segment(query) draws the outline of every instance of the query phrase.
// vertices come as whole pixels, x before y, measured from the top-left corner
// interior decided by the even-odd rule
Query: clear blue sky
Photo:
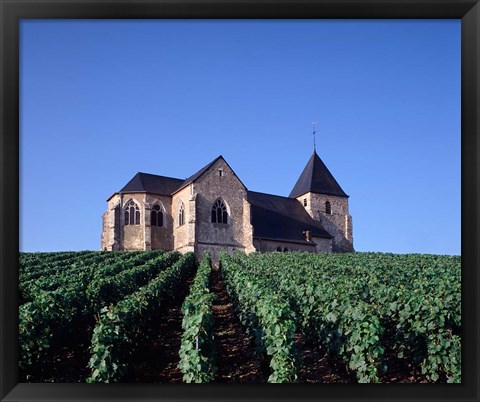
[[[349,197],[356,250],[410,253],[460,254],[460,20],[413,20],[203,21],[40,21],[21,21],[20,224],[20,251],[100,250],[101,217],[107,207],[106,198],[122,188],[138,171],[180,178],[187,178],[221,153],[249,190],[287,196],[312,153],[312,121],[317,121],[317,152]]]

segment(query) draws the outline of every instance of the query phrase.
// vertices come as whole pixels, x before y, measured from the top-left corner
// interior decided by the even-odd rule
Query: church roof
[[[295,198],[309,192],[342,197],[349,197],[342,189],[326,166],[317,154],[315,150],[312,155],[291,192],[289,197]]]
[[[223,159],[224,158],[220,155],[211,162],[198,171],[196,173],[184,180],[182,184],[171,193],[178,191],[186,186],[191,183],[194,182],[208,170],[215,162],[221,158]]]
[[[194,174],[188,178],[184,180],[182,184],[171,193],[173,193],[178,191],[197,180],[206,172],[220,159],[222,159],[227,166],[231,169],[233,173],[244,187],[246,188],[245,186],[238,177],[230,166],[223,157],[224,156],[220,155],[211,162],[198,171]]]
[[[162,176],[138,172],[120,191],[121,193],[142,192],[147,192],[165,195],[172,195],[198,179],[211,167],[220,159],[221,159],[229,166],[221,154],[208,164],[191,176],[186,179],[181,179]],[[232,171],[238,179],[242,185],[246,188],[238,177],[232,169]]]
[[[171,195],[185,180],[180,179],[144,173],[139,172],[119,191],[124,193],[135,192],[146,192],[164,195]]]
[[[313,236],[331,238],[332,236],[323,228],[319,222],[313,220],[300,203],[296,199],[251,191],[247,191],[247,198],[251,206],[251,221],[253,228],[253,236],[257,238],[263,238],[302,242],[308,243],[303,232],[309,230]]]

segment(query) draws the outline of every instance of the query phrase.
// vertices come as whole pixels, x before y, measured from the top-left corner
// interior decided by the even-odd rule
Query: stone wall
[[[244,240],[243,244],[245,248],[245,252],[248,253],[255,252],[256,250],[253,243],[253,226],[251,223],[251,204],[245,198],[243,201],[243,232]]]
[[[174,223],[172,213],[172,199],[170,196],[151,194],[146,194],[145,213],[145,249],[148,250],[160,249],[170,251],[174,249],[173,240],[173,233]],[[151,212],[154,205],[160,205],[163,215],[163,226],[160,227],[151,225]]]
[[[101,246],[101,250],[109,251],[116,250],[120,250],[120,206],[119,204],[120,200],[118,195],[115,195],[108,200],[107,211],[103,214],[102,219],[102,227]]]
[[[332,253],[333,239],[324,238],[320,237],[312,236],[312,242],[315,243],[315,252],[318,253]]]
[[[144,227],[141,225],[128,225],[124,227],[124,234],[123,249],[127,251],[144,250]]]
[[[210,248],[215,254],[220,248],[230,250],[253,251],[251,233],[251,229],[249,213],[245,216],[244,204],[246,200],[246,189],[226,163],[220,159],[193,184],[192,192],[196,202],[195,230],[197,246],[196,252],[200,254],[205,250]],[[221,197],[227,208],[228,215],[227,224],[219,223],[212,223],[211,215],[213,203]]]
[[[106,211],[102,216],[102,223],[101,244],[101,250],[107,251],[108,250],[112,250],[108,248],[111,243],[110,236],[110,232],[109,228],[110,224],[109,215],[109,211]]]
[[[123,228],[123,234],[121,230],[121,239],[122,249],[127,251],[140,250],[145,250],[145,205],[146,193],[126,193],[121,195],[122,203],[122,211],[120,214],[120,228]],[[135,225],[125,225],[124,218],[125,207],[130,201],[134,201],[138,207],[140,212],[140,223]]]
[[[164,196],[142,193],[125,193],[121,194],[116,194],[108,200],[108,206],[102,220],[102,233],[101,250],[148,250],[152,249],[152,232],[150,222],[150,215],[151,207],[157,202],[161,202],[165,210],[164,217],[165,227],[159,228],[155,228],[153,235],[153,248],[159,248],[172,251],[173,247],[172,235],[171,200],[170,196]],[[139,208],[140,216],[139,224],[131,225],[124,225],[124,209],[126,205],[130,200],[134,201]]]
[[[192,185],[189,185],[173,195],[172,200],[173,230],[173,243],[174,249],[183,253],[190,251],[194,251],[195,217],[195,201],[194,196],[192,193]],[[179,213],[181,203],[184,207],[184,224],[180,226],[179,223]]]
[[[308,193],[296,199],[304,206],[305,198],[307,201],[306,211],[311,215],[313,219],[318,220],[329,233],[333,236],[332,252],[346,252],[353,251],[353,236],[352,219],[349,213],[348,202],[348,198],[312,193]],[[331,209],[331,214],[326,214],[325,203],[330,201]]]

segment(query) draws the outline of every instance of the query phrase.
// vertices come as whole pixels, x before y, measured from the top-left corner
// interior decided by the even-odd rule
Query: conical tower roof
[[[342,197],[349,197],[342,189],[326,166],[314,150],[312,155],[291,192],[289,197],[295,198],[309,192]]]

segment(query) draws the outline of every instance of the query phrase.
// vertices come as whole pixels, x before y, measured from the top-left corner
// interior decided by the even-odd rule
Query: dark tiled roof
[[[199,178],[212,166],[220,159],[223,159],[225,163],[229,166],[225,159],[220,155],[193,175],[184,180],[180,179],[144,173],[138,172],[119,192],[148,192],[165,195],[170,195],[182,189]],[[242,185],[246,188],[240,180],[238,179]]]
[[[290,194],[289,197],[295,198],[309,192],[344,197],[348,197],[337,182],[326,166],[314,150],[314,152],[311,157]]]
[[[224,158],[220,155],[193,175],[184,180],[182,184],[171,193],[178,191],[183,188],[187,186],[189,184],[195,181],[207,171],[215,162],[221,158],[223,159]]]
[[[191,183],[196,181],[198,179],[207,171],[220,159],[222,159],[228,167],[229,166],[233,173],[244,187],[246,188],[245,186],[238,177],[225,160],[222,155],[220,155],[193,175],[186,179],[185,180],[174,192],[177,192]]]
[[[247,198],[251,205],[251,222],[253,226],[253,236],[257,238],[263,238],[283,240],[302,241],[306,242],[304,232],[310,229],[312,236],[331,238],[332,236],[323,228],[319,222],[315,222],[296,199],[256,192],[248,191]]]
[[[161,176],[138,172],[119,192],[147,192],[165,195],[169,195],[171,194],[184,183],[184,180],[180,179]]]
[[[191,183],[195,181],[207,171],[217,160],[222,159],[224,158],[220,155],[211,162],[205,166],[197,172],[185,180],[184,185],[190,184]]]

